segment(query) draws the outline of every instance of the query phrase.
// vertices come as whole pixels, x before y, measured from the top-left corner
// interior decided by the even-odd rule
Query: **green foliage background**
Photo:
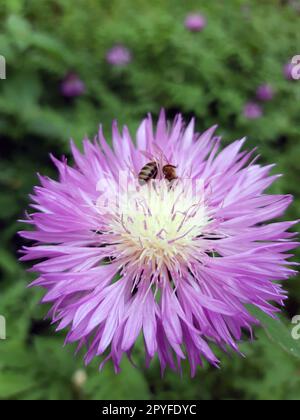
[[[236,355],[221,355],[222,365],[220,371],[206,366],[191,380],[186,366],[181,379],[169,372],[161,379],[157,360],[147,372],[143,367],[143,356],[139,346],[134,356],[137,369],[124,362],[122,374],[115,376],[110,365],[99,375],[96,362],[86,370],[80,356],[74,357],[72,347],[62,348],[64,335],[55,335],[51,326],[43,319],[47,308],[39,306],[40,291],[25,289],[32,276],[17,262],[17,250],[22,244],[16,233],[19,227],[16,220],[22,216],[28,203],[28,194],[37,181],[36,172],[54,175],[48,156],[49,152],[59,155],[68,153],[68,140],[72,136],[78,144],[86,133],[93,138],[101,121],[109,138],[111,121],[116,118],[134,132],[141,118],[149,111],[156,117],[161,107],[165,107],[171,119],[178,110],[188,117],[196,114],[199,131],[217,122],[225,143],[247,134],[249,147],[257,146],[264,162],[277,162],[277,171],[285,173],[272,190],[277,193],[293,193],[295,201],[288,214],[288,218],[298,218],[300,201],[299,165],[300,147],[300,81],[287,81],[283,75],[282,66],[293,56],[300,53],[299,14],[296,1],[258,0],[214,0],[210,1],[154,0],[0,0],[0,53],[7,59],[7,80],[0,80],[0,222],[1,230],[0,253],[0,313],[7,317],[7,341],[0,341],[0,399],[252,399],[300,399],[300,361],[289,352],[285,351],[261,329],[257,329],[255,342],[240,345],[246,359]],[[245,103],[253,98],[258,84],[269,82],[277,92],[274,100],[264,105],[264,116],[256,120],[246,120],[241,112]],[[86,84],[86,95],[68,102],[59,95],[59,83],[68,70],[75,70]],[[122,43],[132,50],[133,60],[129,67],[111,68],[105,61],[105,52],[116,43]],[[300,312],[299,277],[285,283],[290,292],[284,323],[291,328],[288,318]],[[208,24],[202,33],[189,33],[183,24],[186,13],[198,10],[206,16]],[[74,374],[84,369],[88,378],[82,386],[75,385]]]

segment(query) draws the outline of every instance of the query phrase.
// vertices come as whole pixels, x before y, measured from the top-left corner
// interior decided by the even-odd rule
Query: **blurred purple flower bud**
[[[289,80],[293,80],[292,72],[293,70],[293,64],[290,62],[289,62],[285,64],[283,68],[283,73],[286,79]]]
[[[205,17],[200,14],[196,13],[188,14],[185,20],[185,28],[192,32],[197,32],[202,31],[205,27],[207,23]]]
[[[248,119],[256,119],[260,118],[263,114],[263,111],[260,105],[254,102],[249,102],[247,103],[246,103],[244,108],[243,115]]]
[[[76,73],[72,72],[69,72],[62,81],[60,89],[63,96],[70,98],[80,96],[85,92],[85,86],[83,82]]]
[[[261,101],[270,101],[273,99],[274,95],[274,91],[271,85],[267,84],[263,84],[257,88],[256,95],[257,99]]]
[[[130,63],[132,59],[132,57],[131,53],[129,49],[122,45],[116,45],[109,50],[108,51],[106,55],[106,61],[113,66],[124,66]]]

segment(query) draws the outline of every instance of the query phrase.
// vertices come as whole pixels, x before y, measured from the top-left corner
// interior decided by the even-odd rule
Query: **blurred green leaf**
[[[16,273],[18,271],[19,267],[19,265],[15,258],[8,252],[4,249],[0,248],[0,268],[5,271],[8,275],[12,275]]]
[[[150,398],[149,390],[142,371],[134,367],[125,359],[122,364],[122,370],[120,374],[116,375],[111,365],[106,366],[104,370],[98,373],[96,369],[97,374],[92,376],[88,381],[84,389],[89,394],[95,399],[109,399],[107,400],[119,399],[124,400],[133,398],[137,400],[146,399]]]
[[[7,193],[8,194],[2,194],[0,197],[0,219],[7,219],[11,217],[12,216],[17,215],[18,209],[18,204],[15,200],[15,199],[12,195]]]
[[[7,29],[12,36],[14,41],[21,50],[24,50],[30,46],[32,37],[31,26],[28,21],[19,15],[14,14],[10,15],[6,23]]]
[[[19,374],[11,372],[0,372],[0,399],[9,399],[17,396],[17,395],[27,391],[36,386],[34,380],[29,377],[22,375],[24,374]]]
[[[291,328],[287,328],[285,324],[279,319],[274,319],[269,316],[265,313],[259,309],[253,306],[248,305],[248,310],[256,319],[260,321],[268,337],[277,345],[290,354],[300,359],[300,342],[294,339],[293,340]]]

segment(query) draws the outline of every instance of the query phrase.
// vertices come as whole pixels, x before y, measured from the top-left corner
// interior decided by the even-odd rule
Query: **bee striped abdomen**
[[[140,185],[143,185],[147,183],[152,179],[155,179],[158,173],[158,167],[156,162],[149,162],[142,168],[138,176],[138,180]]]

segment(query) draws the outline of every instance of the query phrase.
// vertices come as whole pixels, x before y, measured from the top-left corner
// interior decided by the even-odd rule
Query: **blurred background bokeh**
[[[20,227],[17,220],[23,217],[33,185],[37,183],[36,172],[56,176],[49,158],[49,152],[59,156],[69,154],[68,139],[73,138],[79,146],[84,136],[94,137],[101,121],[108,139],[112,120],[116,118],[134,133],[140,120],[150,111],[156,119],[161,107],[166,109],[170,119],[179,111],[189,118],[196,115],[199,132],[218,122],[224,144],[247,134],[249,148],[257,147],[263,163],[277,163],[276,171],[285,174],[273,188],[273,192],[295,194],[295,201],[288,214],[289,219],[299,218],[300,194],[300,80],[292,79],[290,62],[292,57],[300,53],[300,2],[293,0],[202,0],[0,0],[0,54],[6,58],[8,78],[0,81],[0,313],[7,319],[7,340],[0,340],[0,399],[280,399],[300,399],[300,361],[268,338],[263,329],[256,330],[256,342],[241,344],[241,350],[247,357],[221,354],[221,370],[205,365],[192,380],[186,365],[181,378],[169,371],[161,378],[158,363],[154,361],[149,370],[144,370],[142,349],[137,347],[134,356],[135,368],[124,360],[122,373],[116,376],[110,363],[99,374],[97,362],[85,369],[81,355],[74,357],[72,347],[63,347],[64,334],[54,334],[54,328],[43,318],[48,308],[37,305],[43,293],[25,287],[33,277],[18,261],[18,250],[23,243],[16,233]],[[294,278],[285,284],[290,294],[285,313],[286,325],[294,315],[300,314],[300,278]]]

